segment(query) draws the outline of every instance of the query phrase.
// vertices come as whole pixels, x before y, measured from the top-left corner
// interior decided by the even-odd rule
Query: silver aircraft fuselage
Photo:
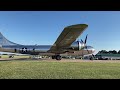
[[[55,55],[55,53],[49,52],[48,53],[48,49],[49,51],[52,46],[53,45],[51,45],[5,45],[1,47],[0,50],[1,51],[6,52],[19,53],[24,54],[39,55]],[[61,54],[74,55],[85,55],[94,53],[95,49],[91,46],[87,46],[87,49],[75,50],[65,49],[68,51],[64,53]],[[72,48],[75,42],[69,47],[71,47],[72,45]],[[88,52],[89,50],[89,54]],[[82,46],[82,43],[81,44]]]

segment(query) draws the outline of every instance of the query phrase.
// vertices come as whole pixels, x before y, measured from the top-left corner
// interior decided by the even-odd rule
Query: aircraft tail
[[[17,45],[17,44],[8,40],[3,36],[1,32],[0,33],[0,45],[3,45],[1,46],[6,45]]]

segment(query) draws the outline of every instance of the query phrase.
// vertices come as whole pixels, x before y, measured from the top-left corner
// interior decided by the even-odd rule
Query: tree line
[[[102,54],[120,54],[120,49],[118,52],[115,50],[105,51],[107,50],[102,50],[97,53]]]

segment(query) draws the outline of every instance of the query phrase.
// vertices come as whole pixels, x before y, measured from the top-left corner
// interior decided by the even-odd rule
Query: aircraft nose
[[[92,46],[88,46],[84,49],[87,50],[89,50],[90,53],[94,53],[95,51],[95,50]]]
[[[93,54],[95,51],[94,47],[92,50]]]

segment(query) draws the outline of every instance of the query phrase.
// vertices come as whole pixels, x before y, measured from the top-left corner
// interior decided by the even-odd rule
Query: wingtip
[[[77,28],[86,27],[84,28],[88,27],[88,24],[76,24],[68,26],[65,28]]]

